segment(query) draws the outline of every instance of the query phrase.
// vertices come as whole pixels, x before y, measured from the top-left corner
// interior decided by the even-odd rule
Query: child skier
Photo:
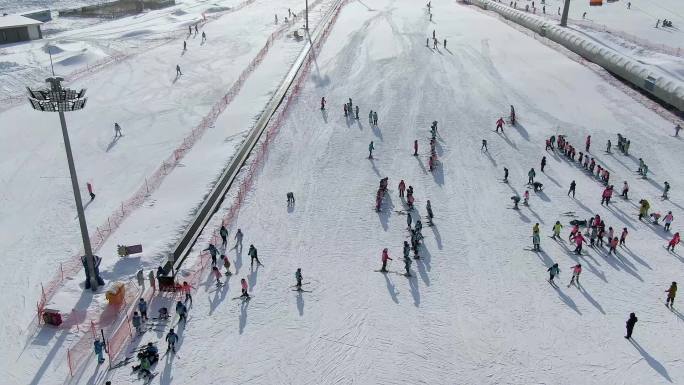
[[[560,232],[563,227],[560,221],[556,221],[556,222],[553,227],[553,233],[552,238],[557,239],[555,238],[560,238]]]
[[[569,196],[571,192],[572,194],[574,199],[575,196],[576,182],[573,180],[570,185],[570,186],[569,190],[567,194]]]
[[[674,251],[675,246],[680,243],[680,236],[679,232],[676,232],[673,237],[669,242],[667,247],[668,251]]]
[[[251,267],[253,268],[254,263],[256,260],[257,266],[263,266],[263,265],[258,258],[258,254],[257,249],[251,243],[248,252],[248,254],[251,258]]]
[[[529,205],[529,190],[525,190],[523,198],[524,198],[524,205],[527,206]]]
[[[184,303],[185,302],[186,303],[189,301],[192,306],[192,299],[191,292],[192,286],[186,281],[184,281],[182,285],[181,290],[185,295]]]
[[[225,250],[225,248],[227,244],[228,231],[225,226],[222,223],[219,233],[222,239],[222,246]]]
[[[230,272],[230,268],[231,264],[229,259],[227,256],[223,255],[221,255],[221,260],[223,261],[223,265],[226,271],[224,275],[229,276],[233,274]]]
[[[247,298],[251,298],[250,297],[248,293],[248,286],[247,282],[243,277],[241,280],[241,293],[242,291],[241,297]]]
[[[147,311],[148,307],[147,303],[144,298],[140,298],[138,304],[138,309],[140,313],[141,317],[143,321],[147,321],[148,320]]]
[[[104,363],[105,359],[104,360],[103,354],[105,347],[104,343],[98,338],[96,338],[94,342],[94,351],[98,358],[98,364],[100,364]]]
[[[551,267],[546,270],[549,272],[549,278],[548,282],[553,285],[555,286],[555,284],[554,280],[555,276],[559,274],[560,271],[557,263],[554,263]]]
[[[142,334],[142,320],[140,316],[137,311],[134,311],[133,315],[131,319],[132,326],[133,326],[138,334]]]
[[[179,317],[178,323],[187,321],[187,309],[186,305],[182,302],[181,301],[177,301],[175,309]]]
[[[382,252],[382,258],[381,256],[382,266],[380,270],[382,272],[387,272],[386,265],[387,267],[388,260],[392,260],[393,259],[389,257],[387,248],[384,248]]]
[[[95,197],[95,193],[94,195],[92,184],[89,182],[87,182],[87,189],[89,193],[89,195],[92,201]]]
[[[669,211],[667,215],[664,218],[664,229],[666,232],[670,230],[670,226],[673,220],[673,216],[671,211]]]
[[[371,141],[368,147],[369,153],[368,159],[373,159],[373,157],[372,153],[374,149],[374,146],[373,141]]]
[[[504,131],[503,126],[505,123],[504,119],[501,116],[496,122],[496,128],[495,132],[499,133],[498,132],[498,130],[501,129],[502,134]]]
[[[573,272],[571,280],[567,287],[569,287],[574,284],[579,287],[579,277],[582,271],[581,263],[580,265],[579,263],[576,265],[571,267]]]
[[[671,309],[675,298],[677,290],[677,284],[676,282],[672,282],[672,283],[668,290],[664,291],[668,293],[666,301],[666,306],[669,306]]]
[[[404,197],[404,193],[406,188],[404,180],[401,180],[398,186],[399,194],[399,198]]]
[[[536,223],[533,227],[532,232],[533,230],[533,236],[532,234],[533,242],[533,250],[536,251],[540,251],[540,238],[539,234],[540,230],[539,227],[539,223]]]
[[[179,338],[177,334],[175,333],[173,328],[171,328],[167,334],[165,338],[166,342],[168,343],[167,347],[167,351],[170,350],[174,353],[176,352],[175,348],[175,344],[178,340]]]
[[[296,285],[294,286],[298,289],[296,290],[301,290],[302,285],[302,281],[303,277],[302,275],[301,268],[298,268],[295,273]]]
[[[236,241],[235,248],[240,247],[240,250],[242,250],[242,245],[243,233],[242,233],[240,228],[239,227],[234,238]]]
[[[630,339],[633,332],[634,327],[638,320],[634,312],[630,313],[630,316],[626,323],[626,327],[627,333],[625,337],[626,339]]]

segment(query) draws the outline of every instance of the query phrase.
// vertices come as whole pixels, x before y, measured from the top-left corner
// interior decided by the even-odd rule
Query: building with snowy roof
[[[0,17],[0,44],[12,43],[37,39],[41,39],[42,37],[40,26],[42,22],[27,17],[16,15],[4,15]]]

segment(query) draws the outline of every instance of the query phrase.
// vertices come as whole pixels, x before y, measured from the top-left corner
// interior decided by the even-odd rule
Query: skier
[[[213,266],[212,269],[212,274],[216,281],[215,284],[217,288],[221,286],[222,284],[222,283],[220,279],[222,275],[218,268],[219,267]]]
[[[373,125],[371,124],[373,124],[373,112],[374,111],[370,110],[369,115],[369,124]]]
[[[115,134],[114,138],[115,138],[123,136],[121,132],[121,128],[119,124],[117,123],[115,123],[114,126]]]
[[[343,105],[344,115],[346,117],[348,117],[348,105],[346,104]]]
[[[536,175],[534,168],[531,168],[529,172],[528,173],[528,185],[530,185],[534,183],[534,179]]]
[[[176,352],[175,347],[175,345],[179,338],[177,334],[175,333],[173,328],[172,327],[166,335],[165,339],[168,344],[167,349],[167,351],[170,350],[174,353]]]
[[[286,195],[287,199],[287,203],[288,207],[290,206],[294,206],[295,202],[295,200],[293,192],[288,192]]]
[[[295,273],[296,285],[297,290],[301,290],[302,285],[302,281],[303,277],[301,272],[301,268],[298,268]]]
[[[532,235],[533,241],[533,250],[536,251],[540,251],[540,238],[539,231],[540,233],[539,227],[539,223],[536,223],[533,227],[533,237]]]
[[[412,218],[411,214],[409,211],[407,214],[407,224],[408,230],[411,230]]]
[[[627,320],[626,325],[627,334],[625,337],[626,339],[630,339],[632,335],[634,327],[638,320],[634,312],[630,313],[629,319]]]
[[[401,180],[398,186],[399,193],[399,197],[401,198],[405,196],[404,195],[405,189],[406,189],[404,180]]]
[[[373,141],[371,141],[368,147],[369,153],[368,159],[373,159],[373,157],[372,153],[374,149],[374,146]]]
[[[230,261],[228,257],[224,255],[221,255],[221,260],[223,261],[223,265],[226,270],[225,275],[228,276],[233,274],[230,271]]]
[[[381,258],[382,262],[382,266],[380,270],[382,272],[387,272],[386,265],[387,267],[387,262],[388,260],[392,260],[393,259],[389,257],[387,248],[384,248],[382,252],[382,256]]]
[[[275,16],[275,24],[278,24],[278,18],[277,14],[273,16]]]
[[[193,34],[192,33],[192,27],[190,24],[188,27],[189,31],[189,35]]]
[[[611,149],[612,145],[610,139],[607,142],[607,146],[606,151],[609,155],[611,153]]]
[[[177,63],[176,69],[177,73],[176,75],[177,77],[181,75],[182,75],[182,73],[179,65]]]
[[[601,205],[603,205],[605,201],[606,206],[607,205],[609,205],[613,190],[612,186],[609,186],[605,188],[602,194],[602,198]]]
[[[443,44],[443,46],[446,50],[447,43],[447,39],[445,38]]]
[[[185,40],[183,43],[183,51],[186,51],[187,49],[187,43]]]
[[[255,259],[257,263],[257,266],[263,266],[263,265],[260,261],[259,262],[257,249],[252,245],[254,244],[250,244],[249,251],[248,249],[248,254],[251,258],[251,265],[252,269],[253,267]]]
[[[206,34],[203,30],[202,35],[202,42],[203,44],[206,40]]]
[[[422,224],[420,220],[421,219],[417,219],[414,227],[416,231],[420,234],[422,230]]]
[[[212,266],[216,266],[218,250],[211,242],[208,247],[202,251],[209,251],[212,261]]]
[[[639,166],[637,171],[639,174],[643,174],[643,168],[645,164],[645,163],[642,158],[638,158],[639,162]]]
[[[234,238],[236,239],[235,249],[236,248],[237,248],[239,244],[240,250],[242,250],[242,245],[243,233],[242,233],[240,228],[239,227]]]
[[[417,156],[418,156],[418,141],[416,140],[414,140],[414,154],[412,155]]]
[[[586,240],[580,231],[579,231],[574,235],[573,240],[575,241],[576,247],[574,251],[576,254],[580,255],[582,252],[582,247],[583,243],[586,243]]]
[[[426,45],[429,49],[429,38],[430,37],[426,38]]]
[[[194,25],[195,35],[199,34],[198,33],[198,24],[196,24]]]
[[[650,207],[650,205],[648,201],[644,199],[643,199],[639,201],[640,205],[638,219],[640,220],[648,215],[648,210]]]
[[[520,197],[516,195],[513,196],[512,195],[510,199],[513,201],[514,205],[513,209],[517,210],[519,209],[518,205],[520,200]]]
[[[138,368],[143,378],[148,378],[152,376],[151,372],[150,371],[151,364],[149,359],[147,355],[142,355]]]
[[[103,352],[105,349],[105,344],[98,338],[97,337],[94,341],[94,351],[98,358],[98,364],[102,364],[105,360],[103,356]]]
[[[668,193],[670,189],[670,185],[666,180],[664,183],[664,188],[662,198],[664,199],[668,199]]]
[[[187,320],[187,309],[186,305],[182,302],[181,301],[177,301],[175,308],[177,314],[178,314],[179,318],[178,323],[182,322],[180,321],[186,322]]]
[[[321,100],[321,105],[320,109],[323,110],[325,110],[325,106],[326,102],[325,97],[322,97]]]
[[[591,135],[588,135],[585,142],[585,152],[588,153],[589,153],[591,142]]]
[[[647,176],[649,168],[648,165],[644,164],[643,167],[642,172],[643,170],[643,179],[647,179]]]
[[[486,139],[482,139],[482,141],[481,152],[484,148],[484,151],[488,151],[487,146],[487,141]]]
[[[137,311],[134,311],[133,315],[131,319],[132,326],[133,326],[138,334],[142,334],[142,320],[140,316]]]
[[[192,286],[186,281],[184,281],[181,287],[181,292],[185,294],[184,302],[186,303],[189,301],[192,306],[192,297],[191,292]]]
[[[508,183],[508,179],[509,171],[505,166],[504,169],[504,177],[503,182]]]
[[[89,193],[91,200],[94,200],[95,196],[92,185],[90,182],[87,182],[87,189]]]
[[[225,226],[223,223],[220,228],[219,233],[222,239],[222,246],[225,250],[227,243],[228,231]]]
[[[552,238],[557,239],[555,238],[560,238],[560,232],[563,227],[560,221],[556,221],[556,222],[553,227],[553,233]]]
[[[409,277],[411,276],[410,271],[410,267],[412,263],[411,259],[408,254],[409,253],[405,251],[404,254],[405,276]],[[407,242],[405,242],[405,249],[406,251],[406,246],[408,246]]]
[[[611,253],[616,254],[616,249],[619,243],[618,237],[613,237],[612,239],[609,237],[608,236],[609,242],[609,246],[610,246],[608,254],[609,256]]]
[[[629,186],[627,182],[628,181],[624,181],[623,183],[623,187],[621,195],[623,197],[626,199],[628,199],[628,196]]]
[[[523,202],[525,206],[529,206],[529,190],[526,190],[523,195],[524,198],[524,202]]]
[[[373,111],[373,125],[376,126],[377,126],[378,118],[377,111]]]
[[[138,309],[140,313],[141,317],[143,321],[147,321],[148,319],[147,313],[148,305],[144,298],[140,298],[138,304]]]
[[[679,137],[679,132],[682,128],[680,124],[676,124],[678,125],[675,128],[675,136]]]
[[[515,110],[512,104],[510,107],[510,120],[512,125],[515,125],[515,121],[516,117]]]
[[[628,234],[627,228],[623,228],[623,230],[620,237],[619,245],[621,246],[626,245],[626,238]]]
[[[242,278],[241,281],[241,297],[248,298],[246,299],[250,298],[250,296],[248,292],[248,284],[246,280],[247,279]]]
[[[430,200],[427,200],[426,209],[428,215],[429,225],[432,224],[433,218],[433,212],[431,206]]]
[[[145,286],[145,282],[143,270],[141,268],[136,274],[136,279],[138,284],[142,289],[144,292]]]
[[[544,169],[546,165],[546,158],[544,155],[541,161],[541,172],[544,172]]]
[[[673,237],[669,242],[667,247],[668,251],[674,251],[675,246],[680,243],[680,236],[679,232],[676,232]]]
[[[548,282],[552,285],[555,286],[555,284],[554,280],[555,276],[559,274],[560,272],[560,270],[557,263],[554,263],[551,267],[546,270],[549,272],[549,278]]]
[[[574,199],[575,195],[576,182],[573,180],[570,185],[570,186],[569,190],[567,194],[569,196],[571,192],[572,194]]]
[[[664,229],[667,233],[668,230],[669,232],[670,226],[673,220],[673,216],[671,211],[669,211],[667,215],[664,218]]]
[[[677,289],[677,283],[672,281],[671,285],[668,290],[664,291],[668,293],[666,301],[666,306],[670,305],[669,306],[671,310],[672,309],[673,303],[674,300],[676,295]]]
[[[582,271],[581,263],[580,265],[579,262],[576,266],[572,266],[572,272],[573,272],[571,280],[568,286],[568,287],[574,284],[579,287],[579,277]]]
[[[501,129],[502,134],[504,131],[503,126],[505,123],[504,119],[501,116],[496,122],[496,128],[495,132],[499,133],[498,132],[498,130]]]

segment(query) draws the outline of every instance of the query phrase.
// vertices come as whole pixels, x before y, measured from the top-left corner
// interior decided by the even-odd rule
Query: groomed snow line
[[[684,112],[684,83],[665,74],[656,73],[646,66],[607,47],[599,45],[578,33],[550,22],[540,17],[514,9],[502,4],[487,0],[469,0],[485,10],[492,10],[507,19],[515,22],[543,36],[588,59],[629,82],[638,88],[674,107],[680,112]]]

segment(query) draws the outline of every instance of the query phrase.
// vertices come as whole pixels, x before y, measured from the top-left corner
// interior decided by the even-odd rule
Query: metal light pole
[[[87,100],[84,96],[86,89],[78,91],[62,88],[61,83],[64,79],[60,77],[47,78],[45,82],[50,83],[50,89],[44,90],[32,90],[27,87],[31,107],[36,110],[46,112],[58,112],[61,125],[72,185],[79,221],[85,255],[81,258],[86,268],[86,279],[85,288],[96,291],[99,285],[104,285],[103,281],[100,277],[96,261],[97,257],[93,255],[88,233],[81,196],[65,119],[64,112],[71,111],[76,111],[84,108]]]
[[[561,17],[560,26],[565,27],[567,26],[567,22],[569,10],[570,0],[565,0],[564,2],[564,6],[563,11]]]
[[[309,30],[308,21],[308,0],[305,0],[305,15],[306,21],[305,28],[307,32]]]

